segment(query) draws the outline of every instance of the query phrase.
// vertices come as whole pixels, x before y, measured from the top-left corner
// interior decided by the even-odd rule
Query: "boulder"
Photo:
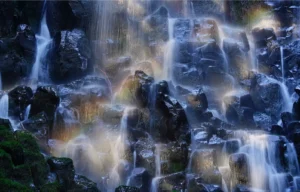
[[[16,41],[19,43],[20,47],[21,47],[26,51],[32,54],[36,51],[36,41],[35,34],[29,25],[25,24],[20,24],[17,29]]]
[[[255,44],[257,48],[266,47],[268,42],[268,41],[272,40],[276,40],[277,38],[273,29],[271,28],[254,28],[252,31],[252,35],[254,39]]]
[[[196,173],[200,173],[205,171],[214,169],[214,167],[216,164],[216,157],[215,150],[211,149],[200,149],[202,150],[197,150],[192,153],[191,158],[191,170]]]
[[[157,41],[166,41],[170,38],[168,34],[168,12],[167,8],[163,7],[160,7],[153,13],[144,20],[143,24],[146,30],[146,35],[149,43],[153,43]]]
[[[10,91],[8,94],[9,98],[9,115],[12,116],[17,117],[21,120],[24,120],[25,112],[27,106],[31,103],[31,99],[33,96],[33,92],[31,88],[26,86],[18,86]]]
[[[156,183],[157,189],[155,190],[160,191],[167,191],[180,190],[178,191],[185,189],[186,181],[185,174],[181,172],[177,172],[179,173],[175,173],[165,176],[156,178],[154,181]],[[153,181],[151,182],[153,183]]]
[[[80,29],[74,29],[71,31],[62,31],[58,33],[54,36],[54,47],[49,52],[50,63],[49,66],[49,75],[53,82],[66,82],[80,78],[87,74],[87,73],[91,68],[90,62],[91,56],[91,49],[89,43],[89,41],[86,36],[84,32]]]
[[[250,94],[252,98],[255,108],[262,112],[266,112],[272,116],[279,118],[279,115],[282,109],[284,109],[284,108],[283,104],[284,100],[281,88],[280,83],[273,79],[261,74],[257,74],[252,80],[251,85]]]
[[[54,88],[53,88],[49,86],[41,86],[36,89],[36,91],[33,96],[32,101],[31,108],[29,116],[29,118],[41,112],[45,112],[49,120],[53,120],[54,118],[55,112],[57,107],[58,107],[60,100]]]
[[[93,182],[85,177],[80,175],[75,175],[74,177],[74,181],[75,183],[73,187],[73,190],[76,191],[80,191],[95,192],[99,192],[98,187],[97,189],[97,184]]]
[[[116,188],[115,191],[116,192],[140,192],[140,190],[138,188],[130,186],[120,186]]]
[[[250,182],[249,173],[250,168],[249,170],[248,160],[246,154],[242,153],[236,153],[229,156],[229,164],[231,172],[231,179],[233,183],[233,187],[234,186],[237,184],[247,184]]]
[[[74,179],[75,175],[74,166],[72,160],[68,158],[60,158],[52,157],[47,160],[47,161],[50,167],[50,170],[56,174],[58,181],[65,189],[71,188],[74,184]]]
[[[132,186],[136,187],[141,191],[146,191],[150,188],[151,182],[151,178],[148,172],[145,168],[134,168],[132,171],[131,175],[129,179],[129,185]]]

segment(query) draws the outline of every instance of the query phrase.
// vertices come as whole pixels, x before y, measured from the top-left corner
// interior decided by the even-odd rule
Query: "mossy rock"
[[[59,183],[55,182],[56,183],[49,183],[44,185],[40,188],[40,192],[56,192],[61,191],[61,185]]]
[[[33,162],[30,166],[31,171],[34,184],[36,185],[34,186],[40,186],[45,184],[46,183],[49,172],[49,168],[48,165],[45,160],[41,160],[39,161]]]
[[[0,143],[0,149],[2,149],[8,153],[11,157],[14,164],[15,165],[20,165],[24,163],[24,158],[23,149],[21,145],[17,141],[13,141],[14,140],[10,141],[4,141]]]
[[[12,173],[13,167],[13,163],[10,155],[4,151],[5,150],[0,149],[0,176],[3,177],[10,177]]]
[[[45,160],[44,156],[40,153],[34,152],[28,150],[24,150],[24,156],[25,164],[31,164],[31,163],[44,160],[45,162]]]
[[[25,131],[15,131],[14,134],[15,137],[18,142],[22,145],[24,150],[28,150],[34,152],[40,153],[40,150],[38,145],[34,137],[29,133]]]
[[[12,180],[3,178],[0,178],[0,191],[7,192],[33,192],[33,190],[26,186]]]
[[[6,131],[12,131],[12,129],[8,126],[6,126],[1,124],[0,126],[0,130],[3,131],[3,130]]]
[[[32,182],[32,176],[30,168],[28,165],[18,165],[20,166],[16,166],[13,171],[13,175],[12,178],[16,181],[17,181],[22,184],[27,185],[28,185],[32,184],[33,180]]]
[[[5,141],[9,141],[14,139],[13,134],[11,131],[3,129],[0,129],[0,142]]]

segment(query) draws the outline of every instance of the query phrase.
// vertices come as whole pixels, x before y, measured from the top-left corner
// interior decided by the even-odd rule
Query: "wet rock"
[[[300,100],[299,100],[295,102],[294,101],[292,111],[295,118],[299,120],[300,120]]]
[[[29,25],[24,24],[20,24],[17,29],[17,32],[16,41],[18,41],[19,45],[26,51],[33,53],[36,51],[36,41],[35,34]]]
[[[62,31],[54,36],[54,48],[49,51],[50,64],[49,65],[49,75],[52,81],[60,83],[62,82],[66,82],[77,79],[86,75],[90,68],[90,64],[89,60],[91,57],[91,49],[87,38],[84,32],[80,29],[74,29],[71,31]]]
[[[47,144],[50,132],[50,125],[47,116],[45,112],[40,112],[42,113],[37,114],[26,120],[21,123],[21,127],[26,130],[33,134],[39,141],[40,145],[45,147]]]
[[[122,80],[128,75],[130,74],[130,69],[128,69],[132,62],[132,61],[131,57],[127,56],[121,56],[121,57],[110,59],[109,59],[105,62],[104,69],[109,79],[113,80],[111,81],[117,84],[118,83]]]
[[[272,134],[279,135],[284,135],[285,132],[283,128],[279,125],[272,125],[271,129],[270,130],[271,135]]]
[[[202,181],[197,181],[197,179],[193,180],[191,180],[188,185],[188,191],[191,192],[200,192],[198,191],[205,192],[223,192],[222,188],[220,186],[213,184],[204,184],[200,182]]]
[[[102,103],[108,100],[110,96],[111,92],[108,84],[106,79],[102,77],[98,76],[86,76],[85,78],[78,80],[72,82],[64,85],[59,85],[57,89],[58,89],[58,95],[60,96],[62,105],[68,109],[72,109],[75,116],[77,120],[78,120],[82,123],[89,123],[94,121],[99,117],[104,117],[104,112],[108,107],[102,104]],[[113,109],[114,107],[110,108]]]
[[[225,90],[231,89],[233,86],[233,80],[231,76],[227,74],[222,71],[222,67],[221,70],[219,67],[209,66],[205,75],[205,80],[204,82],[209,86],[220,88],[224,89]]]
[[[193,11],[195,15],[193,16],[199,17],[212,16],[218,18],[222,18],[223,13],[222,6],[219,4],[215,2],[211,1],[203,1],[193,0],[190,2],[194,5],[193,6],[194,11]]]
[[[218,45],[220,42],[219,31],[218,26],[216,21],[212,19],[208,19],[206,18],[204,19],[197,19],[193,20],[194,26],[192,33],[192,35],[202,42],[208,43],[208,44],[216,46],[215,44],[209,44],[212,42],[217,42]],[[217,52],[218,52],[218,50],[214,50]],[[205,56],[204,58],[206,58]]]
[[[300,132],[300,122],[296,121],[293,121],[289,123],[287,129],[287,137],[295,143],[299,143],[300,142],[299,138]]]
[[[25,55],[20,46],[15,40],[11,39],[1,39],[0,42],[0,68],[2,79],[2,84],[3,88],[7,88],[15,85],[21,78],[26,76],[27,74],[28,76],[28,70],[30,65],[29,63],[33,62],[32,58],[25,58]]]
[[[160,178],[159,179],[158,177],[156,181],[153,181],[157,183],[156,187],[157,186],[158,186],[157,191],[166,191],[179,190],[179,191],[184,189],[186,184],[186,181],[185,174],[181,172],[177,173],[171,174]]]
[[[251,191],[247,186],[241,185],[237,185],[234,190],[234,192],[251,192]]]
[[[24,118],[25,112],[27,105],[29,105],[31,103],[31,99],[33,95],[33,92],[31,88],[26,86],[19,86],[15,88],[8,93],[9,99],[9,114],[10,116],[14,116],[20,118],[22,121]]]
[[[176,19],[176,21],[174,23],[174,38],[178,39],[179,40],[187,40],[190,36],[191,29],[190,20],[188,19]]]
[[[258,48],[265,47],[267,46],[267,42],[271,40],[276,40],[277,38],[275,34],[273,29],[271,28],[254,28],[252,31],[252,35],[254,39],[256,47]]]
[[[211,42],[209,43],[208,43],[199,48],[199,53],[202,57],[203,58],[213,60],[215,64],[213,66],[218,68],[220,71],[224,71],[226,67],[225,68],[226,62],[223,53],[221,49],[217,43],[215,42]]]
[[[246,95],[242,95],[240,98],[240,106],[245,107],[251,108],[251,109],[255,110],[255,107],[252,99],[250,94],[244,94]]]
[[[272,125],[272,120],[270,116],[264,113],[256,112],[253,117],[255,123],[257,127],[261,128],[266,129]]]
[[[250,183],[248,161],[246,154],[242,153],[236,153],[229,156],[229,164],[231,171],[231,176],[234,187],[237,184],[247,184],[249,181]]]
[[[155,174],[155,165],[154,142],[149,139],[143,138],[141,138],[136,142],[135,147],[137,155],[137,159],[136,166],[139,167],[143,167],[148,171],[150,175],[154,176]]]
[[[281,116],[282,126],[284,130],[287,130],[288,126],[289,123],[293,121],[293,114],[289,112],[284,112],[280,114],[282,115]]]
[[[192,160],[191,161],[191,170],[196,173],[201,173],[201,172],[214,169],[215,163],[216,161],[215,150],[209,149],[200,149],[202,150],[197,150],[193,152],[191,156]]]
[[[235,77],[242,79],[246,78],[248,76],[248,72],[250,63],[248,62],[250,61],[248,57],[247,52],[244,51],[242,46],[239,45],[238,42],[230,39],[230,40],[225,39],[223,42],[223,49],[226,55],[229,69],[229,73]]]
[[[139,192],[140,190],[138,188],[130,186],[120,186],[116,188],[115,191],[116,192]]]
[[[136,187],[141,191],[148,191],[146,190],[150,189],[151,182],[151,178],[148,172],[145,168],[134,168],[132,171],[131,175],[129,179],[129,185],[132,186]]]
[[[75,175],[74,166],[72,160],[68,158],[60,158],[52,157],[47,160],[47,161],[50,167],[51,171],[55,173],[58,179],[58,181],[65,189],[71,188],[74,183],[74,179]]]
[[[131,104],[136,105],[143,107],[145,107],[148,103],[150,88],[151,85],[154,81],[154,79],[146,74],[142,71],[136,71],[134,75],[129,76],[123,84],[122,88],[119,91],[116,98],[123,103]]]
[[[283,108],[283,96],[281,92],[281,88],[278,82],[275,80],[264,75],[259,74],[255,76],[252,80],[250,94],[251,96],[256,109],[261,110],[259,111],[265,112],[271,115],[279,118],[280,113]]]
[[[74,177],[74,181],[75,183],[73,187],[73,190],[78,191],[97,192],[100,191],[97,188],[97,184],[91,181],[85,177],[80,175],[75,175]]]
[[[176,81],[181,83],[184,85],[198,85],[203,82],[203,76],[195,67],[191,67],[187,65],[178,63],[174,65],[173,74],[174,77]]]
[[[29,118],[41,112],[45,112],[47,115],[49,121],[50,119],[50,121],[54,119],[54,115],[57,107],[58,107],[60,100],[56,92],[52,87],[46,86],[41,86],[43,87],[38,87],[32,99],[31,109],[30,111]]]
[[[146,28],[144,29],[147,29],[146,33],[148,41],[151,43],[153,43],[157,41],[166,41],[170,38],[168,35],[168,10],[164,7],[160,7],[152,14],[147,18],[146,19],[143,24]]]

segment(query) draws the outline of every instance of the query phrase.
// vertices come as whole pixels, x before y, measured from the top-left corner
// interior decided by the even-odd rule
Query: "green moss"
[[[3,177],[9,177],[11,175],[13,168],[13,163],[9,154],[4,151],[5,150],[0,149],[0,176]]]
[[[61,191],[61,187],[59,183],[55,182],[56,183],[51,183],[43,185],[40,189],[40,192],[56,192]]]
[[[47,179],[47,178],[49,171],[48,165],[45,160],[40,160],[42,161],[32,162],[34,163],[30,164],[31,174],[32,172],[33,181],[36,186],[40,186],[46,183]]]
[[[13,140],[14,139],[13,134],[13,133],[7,130],[1,130],[0,128],[0,142],[5,141]]]
[[[38,145],[35,139],[30,133],[23,131],[16,131],[14,134],[17,141],[22,145],[24,150],[28,150],[34,152],[40,153],[40,150]]]
[[[9,179],[0,178],[0,191],[11,192],[30,192],[34,191],[30,189],[30,188],[23,185],[17,182],[13,181]]]
[[[21,184],[30,185],[32,182],[32,177],[30,167],[27,165],[18,165],[20,166],[16,166],[13,171],[13,179],[21,183]]]
[[[3,130],[6,131],[11,131],[11,128],[7,126],[3,125],[0,125],[0,130],[3,131]]]
[[[170,171],[171,173],[183,171],[185,168],[186,167],[182,164],[184,163],[178,162],[172,162],[170,165]]]
[[[14,140],[10,141],[5,141],[0,143],[0,149],[2,149],[8,153],[11,157],[14,164],[15,165],[19,165],[24,163],[24,158],[23,149],[21,145],[16,141],[12,141]]]

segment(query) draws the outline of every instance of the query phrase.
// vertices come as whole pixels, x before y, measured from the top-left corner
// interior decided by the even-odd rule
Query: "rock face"
[[[250,182],[249,174],[249,170],[247,157],[245,154],[241,153],[235,153],[237,154],[232,154],[230,157],[229,162],[232,178],[232,180],[234,184],[234,186],[237,184],[246,184]]]
[[[11,125],[6,123],[5,121],[0,121],[0,138],[1,142],[0,147],[0,165],[1,180],[0,178],[1,189],[8,191],[32,191],[32,184],[34,184],[36,190],[49,191],[50,189],[55,191],[64,190],[73,190],[88,189],[97,192],[98,190],[95,183],[79,175],[74,175],[74,168],[72,160],[67,158],[55,158],[53,157],[49,158],[47,162],[43,155],[40,152],[39,146],[37,144],[34,137],[32,137],[30,133],[25,131],[17,131],[13,132],[10,127]],[[55,174],[54,180],[48,180],[52,174]]]
[[[157,10],[144,21],[145,28],[147,29],[146,35],[149,43],[153,43],[161,41],[166,41],[169,39],[168,32],[168,12],[167,8],[163,7],[161,7]]]
[[[50,63],[49,74],[52,81],[60,82],[64,82],[80,78],[88,72],[91,67],[89,59],[91,58],[91,50],[88,39],[86,37],[84,32],[80,29],[74,29],[70,31],[62,31],[54,36],[54,40],[55,44],[53,49],[49,52]]]
[[[9,97],[9,115],[12,116],[18,117],[20,120],[24,120],[25,111],[27,106],[31,103],[31,99],[33,96],[33,92],[31,88],[26,86],[19,86],[15,88],[8,93]]]

